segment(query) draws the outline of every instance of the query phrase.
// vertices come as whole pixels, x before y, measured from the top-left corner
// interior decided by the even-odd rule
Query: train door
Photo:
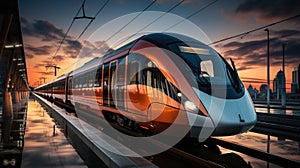
[[[119,61],[115,60],[117,61],[110,62],[109,75],[108,89],[109,95],[108,99],[109,105],[107,105],[113,108],[115,108],[117,104],[115,100],[116,98],[117,100],[117,68],[118,70],[117,64],[118,66],[117,62]]]
[[[107,62],[105,65],[104,63],[103,78],[103,85],[102,83],[103,89],[103,104],[104,106],[108,106],[108,96],[109,98],[108,93],[109,95],[108,91],[108,87],[109,73],[109,65]]]
[[[125,84],[126,64],[126,57],[124,57],[119,59],[118,60],[117,76],[116,93],[116,98],[115,102],[117,102],[117,108],[121,110],[125,110],[125,102],[124,104],[125,98],[124,99]]]
[[[69,104],[70,102],[70,98],[72,94],[72,76],[68,76],[65,81],[65,94],[66,92],[65,97],[65,101],[66,101],[65,103]]]

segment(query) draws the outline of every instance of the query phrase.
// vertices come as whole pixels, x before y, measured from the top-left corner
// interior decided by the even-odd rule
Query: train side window
[[[138,83],[139,79],[139,75],[138,68],[139,70],[138,65],[139,67],[138,62],[134,61],[135,62],[129,62],[128,65],[129,68],[128,72],[129,84],[138,84],[139,82]]]
[[[87,87],[88,80],[88,76],[85,75],[87,74],[83,74],[82,77],[82,82],[81,80],[82,84],[82,87],[85,88]]]
[[[140,54],[134,53],[130,53],[132,54],[128,55],[128,71],[127,78],[128,76],[127,82],[130,82],[127,84],[142,84],[146,85],[147,81],[147,73],[146,75],[144,71],[148,71],[146,70],[148,69],[155,66],[154,63],[144,56]]]
[[[99,66],[96,73],[94,85],[96,87],[100,87],[101,86],[102,74],[102,66]]]
[[[124,56],[123,58],[119,58],[118,60],[117,77],[117,84],[116,91],[117,95],[116,97],[117,105],[118,109],[124,109],[124,96],[125,74],[126,70],[125,72],[126,60]]]
[[[103,88],[103,104],[106,106],[108,106],[108,86],[109,70],[109,65],[107,62],[104,66],[104,71],[103,82],[103,86],[102,84]]]
[[[113,61],[115,62],[111,62],[110,65],[109,80],[110,78],[109,83],[109,94],[110,92],[109,99],[110,103],[109,104],[110,107],[115,107],[116,105],[115,100],[114,100],[117,96],[116,97],[117,91],[116,93],[117,85],[117,72],[116,72],[118,68],[117,65],[117,61]]]
[[[83,81],[82,76],[79,76],[78,79],[78,85],[79,83],[78,87],[81,88],[83,87]]]
[[[79,88],[78,78],[75,77],[74,80],[73,85],[76,89]]]
[[[93,71],[88,73],[90,75],[86,75],[88,76],[88,87],[90,87],[90,88],[94,86],[94,81],[96,72],[95,71],[94,69]]]

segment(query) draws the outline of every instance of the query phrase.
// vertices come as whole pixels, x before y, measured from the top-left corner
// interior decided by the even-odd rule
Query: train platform
[[[87,167],[84,162],[69,142],[53,120],[37,101],[29,100],[28,103],[27,119],[26,126],[24,141],[24,146],[23,150],[21,167],[29,167],[34,168],[47,167],[82,168]]]

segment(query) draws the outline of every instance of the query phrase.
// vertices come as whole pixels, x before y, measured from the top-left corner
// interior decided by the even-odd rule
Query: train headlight
[[[184,106],[186,110],[194,112],[198,114],[199,110],[196,105],[192,102],[188,100],[184,102]]]

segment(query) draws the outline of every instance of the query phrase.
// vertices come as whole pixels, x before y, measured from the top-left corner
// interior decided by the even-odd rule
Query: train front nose
[[[244,95],[237,99],[225,99],[213,97],[204,93],[198,92],[201,99],[209,114],[212,121],[215,126],[215,129],[211,136],[221,136],[232,135],[241,133],[249,131],[255,125],[256,121],[256,113],[251,99],[247,91],[246,91]]]
[[[223,111],[220,112],[218,116],[213,116],[213,120],[216,126],[216,128],[212,135],[215,136],[219,136],[232,135],[246,132],[253,128],[256,122],[256,113],[251,99],[248,93],[249,92],[245,92],[244,96],[238,99],[223,99]],[[222,104],[221,100],[219,100],[219,103]]]

